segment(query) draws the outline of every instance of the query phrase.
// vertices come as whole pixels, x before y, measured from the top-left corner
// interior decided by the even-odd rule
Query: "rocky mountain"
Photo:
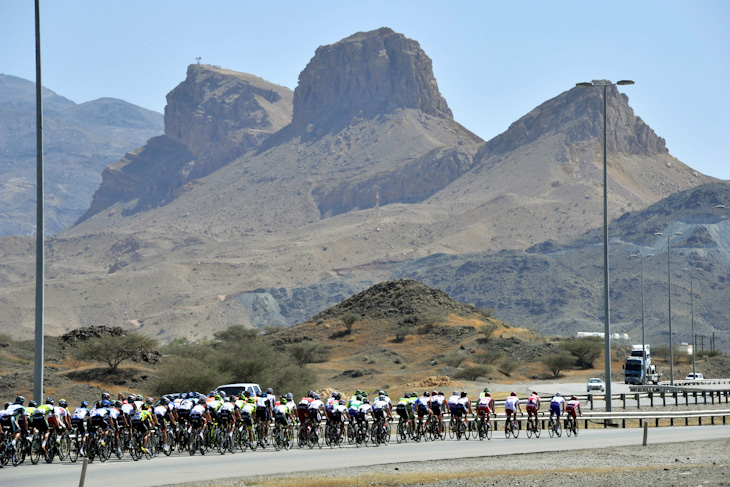
[[[484,142],[456,122],[438,90],[429,59],[416,42],[386,28],[354,35],[316,51],[292,96],[291,118],[286,117],[284,90],[253,77],[206,66],[191,66],[186,81],[168,95],[165,134],[108,168],[91,210],[80,223],[49,241],[47,319],[57,334],[85,324],[114,324],[166,339],[204,337],[235,323],[261,327],[296,324],[376,283],[402,277],[413,278],[443,290],[459,300],[494,309],[498,319],[520,326],[533,326],[539,331],[572,334],[575,329],[601,326],[600,254],[590,230],[602,224],[602,90],[574,87],[534,109],[493,140]],[[609,216],[612,221],[713,181],[670,155],[663,140],[633,113],[626,96],[609,89]],[[18,330],[32,330],[32,269],[26,263],[33,245],[17,238],[3,246],[4,264],[0,271],[2,323],[22,323]],[[228,144],[207,144],[207,137],[227,139]],[[679,210],[673,205],[666,210],[669,218]],[[629,293],[617,285],[611,293]]]
[[[88,208],[93,193],[98,187],[104,167],[118,159],[128,151],[139,147],[150,138],[162,132],[162,115],[117,99],[103,98],[79,105],[45,88],[43,94],[44,126],[44,168],[46,199],[46,233],[55,233],[73,224]],[[0,74],[0,179],[0,235],[31,235],[35,233],[36,165],[36,139],[35,84],[17,77]]]

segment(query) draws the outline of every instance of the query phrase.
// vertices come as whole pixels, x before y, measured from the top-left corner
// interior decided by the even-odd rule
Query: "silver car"
[[[590,378],[587,382],[586,386],[587,392],[591,392],[595,391],[604,392],[605,390],[605,386],[603,380],[599,378]]]

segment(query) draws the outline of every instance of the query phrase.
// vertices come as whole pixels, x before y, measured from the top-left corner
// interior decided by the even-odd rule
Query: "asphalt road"
[[[442,459],[520,454],[526,451],[544,452],[641,445],[643,437],[642,429],[581,430],[579,437],[549,438],[546,431],[539,439],[527,439],[523,431],[519,438],[507,440],[498,430],[491,441],[465,440],[459,441],[453,440],[400,444],[394,442],[387,446],[357,448],[348,445],[340,449],[300,449],[295,446],[292,450],[277,452],[270,448],[258,451],[223,455],[211,452],[204,456],[180,454],[135,462],[127,457],[122,460],[111,459],[105,463],[95,462],[88,466],[85,486],[94,486],[118,484],[140,487],[257,475],[283,475],[295,472]],[[42,462],[35,466],[28,463],[17,467],[8,466],[0,470],[0,484],[4,487],[64,487],[79,486],[82,463],[56,462],[50,465]],[[649,429],[649,443],[666,443],[708,439],[729,438],[730,426],[700,426],[694,427],[653,428]]]

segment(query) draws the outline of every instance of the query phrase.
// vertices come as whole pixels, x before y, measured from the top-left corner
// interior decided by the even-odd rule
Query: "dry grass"
[[[618,471],[624,472],[631,471],[639,472],[660,469],[664,470],[668,467],[641,466],[643,467],[599,468],[566,468],[547,470],[491,470],[467,472],[404,472],[376,473],[353,477],[324,477],[320,476],[312,477],[286,477],[247,482],[244,484],[250,486],[275,487],[361,487],[382,486],[387,487],[394,486],[418,485],[457,480],[495,480],[495,477],[528,477],[535,475],[556,474],[560,475],[586,473],[596,476],[607,476]],[[682,465],[681,468],[703,467],[702,465]],[[530,482],[530,478],[525,478],[526,482]]]

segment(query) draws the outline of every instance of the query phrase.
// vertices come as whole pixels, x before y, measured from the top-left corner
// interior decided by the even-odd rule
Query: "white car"
[[[698,373],[694,374],[693,373],[689,373],[687,377],[685,377],[685,380],[704,380],[703,374],[702,373]]]
[[[586,387],[588,392],[596,391],[605,392],[605,386],[603,380],[599,378],[590,378],[587,382]]]

